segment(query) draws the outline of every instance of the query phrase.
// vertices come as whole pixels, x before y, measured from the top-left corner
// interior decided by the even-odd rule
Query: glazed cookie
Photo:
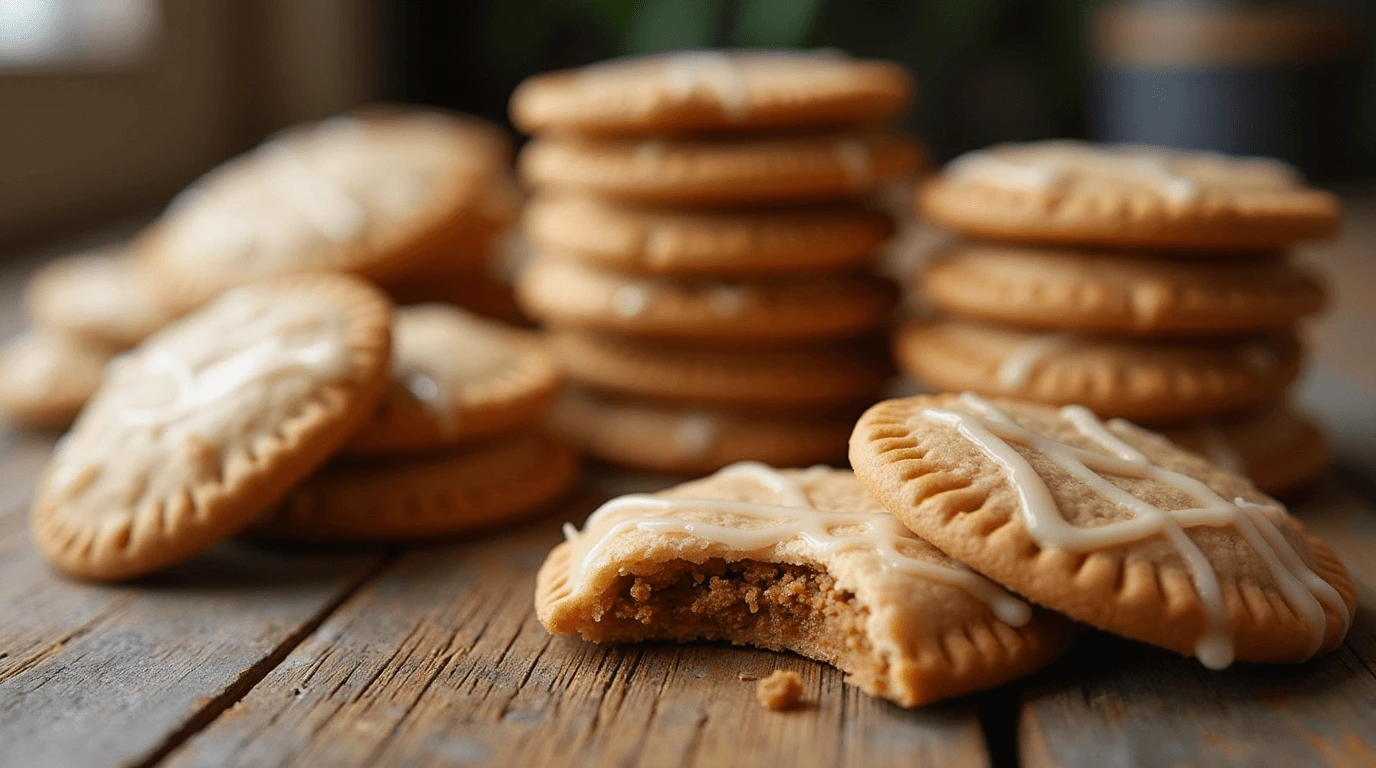
[[[276,275],[310,271],[345,271],[384,281],[440,253],[447,253],[485,207],[492,180],[503,172],[509,148],[496,128],[480,121],[425,111],[365,111],[286,131],[251,152],[212,171],[181,194],[135,246],[165,285],[165,297],[191,307],[232,286]]]
[[[9,423],[30,427],[60,429],[68,426],[99,387],[106,366],[112,356],[108,350],[93,346],[60,332],[34,329],[11,340],[0,351],[0,412]]]
[[[1027,331],[956,320],[940,320],[902,325],[895,337],[895,356],[902,369],[936,389],[1013,397],[1054,405],[1081,403],[1102,416],[1149,421],[1182,420],[1254,408],[1277,399],[1300,373],[1300,348],[1293,335],[1173,341],[1132,340]]]
[[[26,313],[33,323],[114,350],[128,349],[172,320],[175,314],[157,289],[156,280],[142,265],[124,255],[123,248],[58,258],[37,272],[25,289],[24,302]]]
[[[856,60],[832,51],[683,51],[610,61],[578,69],[539,74],[524,81],[513,93],[510,110],[513,123],[526,134],[549,131],[594,134],[660,134],[704,132],[814,129],[885,120],[899,115],[910,103],[913,88],[910,75],[898,65],[884,61]]]
[[[43,473],[32,505],[31,534],[38,549],[59,571],[86,578],[112,580],[142,575],[187,558],[247,524],[327,458],[370,413],[385,385],[390,342],[390,303],[383,294],[359,280],[345,276],[320,274],[285,277],[236,289],[189,316],[164,328],[110,366],[104,381]]]
[[[1315,276],[1278,256],[1205,260],[1194,256],[1045,250],[991,245],[966,245],[944,255],[928,268],[921,283],[926,295],[938,307],[959,316],[1023,326],[1125,334],[1229,334],[1285,329],[1324,306],[1324,288]]]
[[[849,134],[745,138],[734,140],[680,140],[648,139],[635,141],[591,142],[568,138],[536,138],[521,152],[519,170],[527,186],[552,191],[580,192],[633,203],[676,205],[726,205],[756,203],[799,203],[851,198],[870,192],[883,182],[917,172],[924,162],[924,153],[914,140],[893,133]]]
[[[1354,584],[1339,560],[1282,507],[1242,478],[1225,471],[1155,435],[1118,419],[1104,424],[1082,407],[1051,408],[1012,401],[987,401],[969,394],[925,396],[881,402],[861,417],[851,441],[851,461],[859,478],[878,501],[912,530],[958,560],[1029,599],[1092,626],[1199,658],[1206,667],[1221,669],[1234,661],[1299,662],[1338,646],[1346,634],[1357,603]]]
[[[247,531],[250,536],[309,541],[367,541],[417,538],[459,533],[512,522],[546,506],[569,490],[577,479],[577,456],[564,442],[540,433],[525,432],[479,446],[406,457],[396,457],[362,463],[336,459],[292,491],[279,509],[257,520]]]
[[[1037,611],[912,534],[871,498],[850,471],[818,467],[806,470],[775,470],[757,462],[743,462],[705,478],[650,495],[623,496],[606,503],[589,517],[582,531],[566,526],[566,540],[552,551],[537,576],[536,613],[550,632],[578,635],[595,642],[719,640],[793,652],[837,666],[865,692],[910,707],[1002,684],[1046,665],[1063,650],[1070,635],[1070,624],[1060,617]]]
[[[546,249],[566,254],[592,265],[619,271],[673,275],[736,275],[855,269],[867,265],[882,242],[893,232],[893,221],[884,213],[858,205],[785,209],[683,211],[621,206],[586,196],[552,195],[535,197],[524,213],[524,227],[531,240]]]
[[[567,388],[550,411],[550,426],[587,454],[610,464],[646,471],[679,474],[694,474],[713,471],[733,462],[754,458],[785,467],[844,460],[846,439],[856,411],[811,413],[807,418],[791,415],[764,415],[724,410],[669,406],[607,398],[576,388]]]
[[[650,337],[745,342],[826,340],[868,331],[886,324],[893,306],[895,290],[889,282],[867,274],[820,275],[732,281],[640,278],[597,270],[568,260],[541,257],[530,264],[517,282],[517,296],[527,313],[555,326],[571,326]]]
[[[1248,476],[1259,489],[1270,494],[1285,494],[1299,489],[1317,480],[1327,468],[1330,456],[1326,437],[1312,422],[1283,405],[1275,405],[1256,412],[1224,420],[1208,420],[1196,423],[1165,427],[1160,432],[1177,444],[1201,455],[1223,469]]]
[[[1001,145],[962,155],[918,195],[921,211],[930,221],[978,238],[1065,244],[1075,246],[1153,247],[1187,249],[1264,249],[1336,233],[1341,208],[1334,194],[1306,187],[1295,169],[1276,160],[1236,157],[1142,145],[1096,145],[1070,141]]]
[[[391,382],[373,413],[342,448],[345,454],[377,454],[430,449],[498,434],[535,421],[557,392],[560,381],[555,361],[538,337],[445,305],[427,304],[401,308],[394,314]]]
[[[466,277],[472,272],[485,270],[503,235],[510,230],[517,220],[524,203],[523,197],[509,173],[503,172],[495,175],[481,193],[471,215],[455,222],[444,247],[433,248],[428,255],[389,274],[385,281],[386,285],[452,281]]]
[[[550,346],[564,371],[573,381],[607,392],[657,400],[715,406],[779,409],[803,409],[829,406],[866,399],[872,402],[886,380],[889,371],[875,352],[855,343],[788,347],[733,347],[678,345],[578,331],[556,330],[550,334]]]

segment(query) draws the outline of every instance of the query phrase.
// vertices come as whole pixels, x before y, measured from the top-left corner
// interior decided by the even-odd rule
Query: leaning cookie
[[[1103,416],[1162,422],[1244,411],[1275,401],[1294,382],[1300,371],[1300,347],[1292,334],[1177,340],[1141,340],[1029,331],[965,321],[947,319],[902,325],[894,340],[894,354],[902,369],[939,391],[972,391],[985,395],[1014,397],[1054,405],[1080,403]]]
[[[370,460],[366,463],[338,458],[293,490],[279,508],[256,521],[245,533],[256,537],[311,541],[368,541],[417,538],[453,534],[512,522],[530,515],[565,493],[577,479],[577,455],[563,442],[542,433],[526,432],[504,437],[492,443],[419,455]]]
[[[1104,630],[1194,656],[1209,668],[1224,668],[1234,661],[1299,662],[1337,647],[1347,633],[1356,604],[1355,586],[1341,562],[1281,506],[1241,477],[1225,471],[1151,433],[1120,420],[1102,423],[1083,407],[1052,408],[1007,400],[989,401],[969,394],[914,397],[878,403],[861,418],[851,439],[850,455],[856,474],[880,503],[912,529],[948,554],[1030,600]]]
[[[424,304],[397,309],[393,322],[393,349],[390,384],[371,415],[340,450],[346,454],[382,454],[431,449],[490,436],[534,422],[556,394],[561,380],[554,360],[538,336],[440,304]]]
[[[187,558],[247,524],[327,458],[370,413],[385,384],[390,346],[390,301],[376,289],[352,277],[320,274],[285,277],[236,289],[154,335],[111,365],[103,382],[42,475],[32,506],[31,533],[36,547],[55,568],[77,577],[108,580],[136,577]]]
[[[513,123],[525,133],[640,134],[813,129],[880,121],[897,116],[908,104],[912,93],[911,77],[898,65],[887,62],[855,59],[830,51],[681,51],[609,61],[586,67],[537,75],[524,81],[512,95],[510,111]]]
[[[1069,141],[1001,145],[965,154],[949,163],[941,175],[923,188],[917,200],[927,220],[977,238],[1079,246],[1152,247],[1179,249],[1264,249],[1335,234],[1340,220],[1340,204],[1333,194],[1305,186],[1297,171],[1282,162],[1261,158],[1244,158],[1142,145],[1098,145]]]
[[[173,319],[177,315],[157,288],[157,277],[136,260],[128,257],[122,248],[58,258],[36,273],[24,291],[25,312],[34,324],[59,331],[92,344],[118,351],[132,347]]]
[[[60,332],[34,329],[11,340],[0,350],[0,414],[11,424],[35,428],[60,429],[68,426],[99,387],[107,364],[112,358],[111,352]]]
[[[1321,430],[1306,418],[1284,405],[1273,405],[1258,411],[1222,419],[1208,419],[1197,422],[1162,427],[1159,432],[1175,443],[1203,456],[1219,467],[1248,477],[1263,492],[1274,495],[1284,495],[1304,488],[1322,476],[1330,461],[1328,442]]]
[[[1029,606],[916,537],[869,497],[850,471],[821,468],[781,471],[748,461],[657,494],[624,496],[610,501],[590,516],[582,531],[566,527],[567,540],[553,550],[538,574],[535,602],[538,619],[551,632],[579,635],[594,642],[719,640],[793,652],[838,666],[867,693],[910,707],[995,686],[1045,666],[1064,649],[1071,630],[1067,621]]]

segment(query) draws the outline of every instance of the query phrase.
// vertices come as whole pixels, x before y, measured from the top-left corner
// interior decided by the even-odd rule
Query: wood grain
[[[558,524],[566,519],[582,521],[597,497],[587,493],[565,510],[529,527],[480,542],[413,552],[362,588],[232,709],[170,756],[170,766],[405,765],[476,764],[507,765],[854,765],[859,766],[988,765],[979,721],[968,702],[907,712],[846,686],[835,669],[794,656],[712,645],[603,647],[547,634],[532,614],[534,572],[558,537]],[[796,713],[764,711],[754,700],[754,683],[739,676],[761,677],[778,667],[798,671],[807,685],[810,706]]]

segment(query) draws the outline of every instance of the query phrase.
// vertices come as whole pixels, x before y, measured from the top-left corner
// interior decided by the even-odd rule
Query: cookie
[[[431,249],[427,256],[388,273],[385,285],[424,283],[434,281],[445,282],[463,278],[475,271],[485,270],[503,235],[509,231],[518,218],[523,205],[523,197],[510,174],[504,172],[494,175],[480,193],[472,214],[454,223],[444,246]]]
[[[1325,293],[1316,276],[1279,256],[1208,260],[1193,256],[1035,249],[979,244],[956,248],[930,265],[921,281],[926,296],[938,307],[958,316],[1021,326],[1122,334],[1231,334],[1284,329],[1324,307]]]
[[[1165,427],[1160,432],[1175,443],[1204,457],[1223,469],[1249,477],[1260,490],[1269,494],[1282,495],[1295,491],[1317,480],[1327,468],[1330,456],[1327,440],[1321,430],[1309,420],[1283,405],[1273,405],[1262,410],[1228,419],[1218,419]]]
[[[566,540],[553,550],[537,575],[536,613],[550,632],[579,635],[594,642],[719,640],[793,652],[835,665],[865,692],[910,707],[1002,684],[1047,664],[1063,650],[1069,636],[1068,621],[1032,608],[909,532],[871,498],[850,471],[821,468],[778,471],[753,461],[730,466],[712,476],[651,495],[627,495],[606,503],[589,517],[582,531],[566,526]]]
[[[883,213],[859,205],[747,210],[672,210],[618,205],[584,196],[550,195],[535,197],[525,210],[523,225],[528,236],[543,249],[564,254],[594,266],[625,272],[696,276],[780,273],[853,269],[867,266],[880,244],[893,232],[893,221]]]
[[[174,318],[176,313],[163,299],[155,278],[135,260],[125,257],[123,249],[115,248],[56,259],[39,270],[26,287],[24,295],[25,312],[33,323],[114,350],[122,350],[133,346]]]
[[[554,326],[569,326],[648,337],[743,342],[826,340],[869,331],[887,323],[897,293],[889,282],[862,273],[733,280],[697,280],[635,277],[597,270],[569,260],[541,258],[532,262],[517,281],[517,298],[529,314]]]
[[[525,133],[555,132],[608,135],[818,129],[893,119],[909,105],[913,89],[911,76],[901,66],[885,61],[859,60],[831,51],[679,51],[669,53],[614,60],[581,68],[534,75],[519,85],[511,97],[510,111],[513,124]]]
[[[410,539],[459,533],[512,522],[541,509],[568,491],[577,480],[577,456],[564,442],[539,432],[522,432],[482,445],[421,455],[359,462],[336,459],[293,490],[278,509],[259,519],[246,531],[250,536],[307,541],[365,541]]]
[[[371,415],[341,448],[344,454],[380,454],[431,449],[506,432],[537,419],[556,394],[561,380],[554,360],[539,337],[444,305],[428,304],[398,308],[393,319],[393,347],[390,384]]]
[[[1356,606],[1355,586],[1340,561],[1280,505],[1243,479],[1120,419],[1103,424],[1078,405],[1058,409],[1005,400],[991,402],[968,394],[927,396],[881,402],[859,419],[849,451],[856,474],[878,501],[912,530],[958,560],[1026,598],[1089,625],[1198,658],[1207,668],[1224,668],[1234,661],[1299,662],[1340,645]]]
[[[381,292],[355,278],[319,274],[284,277],[232,290],[200,310],[164,328],[109,366],[104,381],[43,473],[35,495],[30,522],[34,544],[54,567],[73,576],[105,580],[133,578],[185,559],[249,523],[325,460],[367,417],[385,386],[390,345],[390,303]]]
[[[0,413],[11,424],[37,428],[60,429],[69,425],[100,386],[104,371],[113,354],[105,348],[94,346],[60,332],[32,329],[9,341],[0,351]]]
[[[1099,145],[1070,141],[1049,141],[1024,144],[1006,144],[972,152],[955,159],[919,194],[919,208],[928,220],[974,237],[1077,246],[1151,247],[1189,249],[1267,249],[1297,241],[1332,236],[1340,224],[1340,203],[1331,193],[1306,187],[1296,170],[1276,160],[1238,157],[1144,145]]]
[[[571,380],[604,392],[664,401],[711,406],[774,409],[806,409],[876,398],[889,373],[876,352],[854,343],[783,347],[728,347],[673,344],[578,331],[556,330],[549,335],[550,348]]]
[[[782,466],[799,466],[844,460],[846,439],[854,422],[854,410],[827,411],[801,416],[664,405],[601,396],[572,386],[557,399],[548,416],[551,428],[590,456],[610,464],[638,470],[676,474],[697,474],[713,471],[736,461],[755,459]]]
[[[894,352],[900,368],[939,391],[971,391],[985,395],[1014,397],[1052,405],[1083,404],[1102,416],[1147,421],[1181,420],[1247,410],[1277,400],[1300,373],[1300,347],[1292,334],[1234,338],[1187,340],[1138,340],[1028,331],[949,319],[903,325],[894,338]]]
[[[591,142],[573,138],[534,138],[519,155],[519,172],[526,185],[543,191],[584,193],[631,203],[677,205],[724,205],[816,202],[859,197],[886,181],[917,172],[924,163],[924,152],[914,140],[893,133],[859,133],[851,134],[756,137],[727,140],[685,140],[655,139]]]
[[[212,171],[179,196],[159,220],[136,242],[136,251],[165,284],[165,297],[192,307],[231,287],[275,275],[312,271],[346,271],[384,282],[438,253],[448,252],[482,210],[493,179],[503,172],[509,147],[496,128],[480,121],[425,111],[366,111],[286,131],[254,150]]]

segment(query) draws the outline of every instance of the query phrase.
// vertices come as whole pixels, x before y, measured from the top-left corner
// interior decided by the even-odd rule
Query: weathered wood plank
[[[235,545],[225,545],[188,564],[134,585],[107,586],[75,583],[52,574],[28,543],[25,516],[33,481],[51,446],[51,439],[7,432],[0,464],[0,766],[127,765],[153,759],[220,711],[270,668],[380,561],[376,556],[309,556],[262,552]]]
[[[602,647],[547,634],[533,617],[533,574],[557,536],[563,519],[582,520],[598,497],[586,491],[565,510],[529,527],[472,543],[407,554],[362,588],[235,706],[169,756],[169,766],[230,765],[256,766],[393,764],[650,765],[983,765],[988,763],[979,723],[968,701],[909,712],[862,695],[830,667],[788,655],[709,645]],[[738,675],[762,676],[781,666],[802,674],[814,705],[800,712],[766,712],[754,702],[754,684]]]
[[[1194,766],[1316,765],[1335,766],[1376,765],[1376,510],[1337,481],[1329,481],[1292,508],[1347,561],[1363,590],[1356,622],[1344,646],[1328,656],[1300,666],[1239,665],[1222,673],[1209,672],[1192,660],[1100,634],[1088,635],[1062,661],[1030,680],[1018,727],[1022,763],[1029,767]]]

